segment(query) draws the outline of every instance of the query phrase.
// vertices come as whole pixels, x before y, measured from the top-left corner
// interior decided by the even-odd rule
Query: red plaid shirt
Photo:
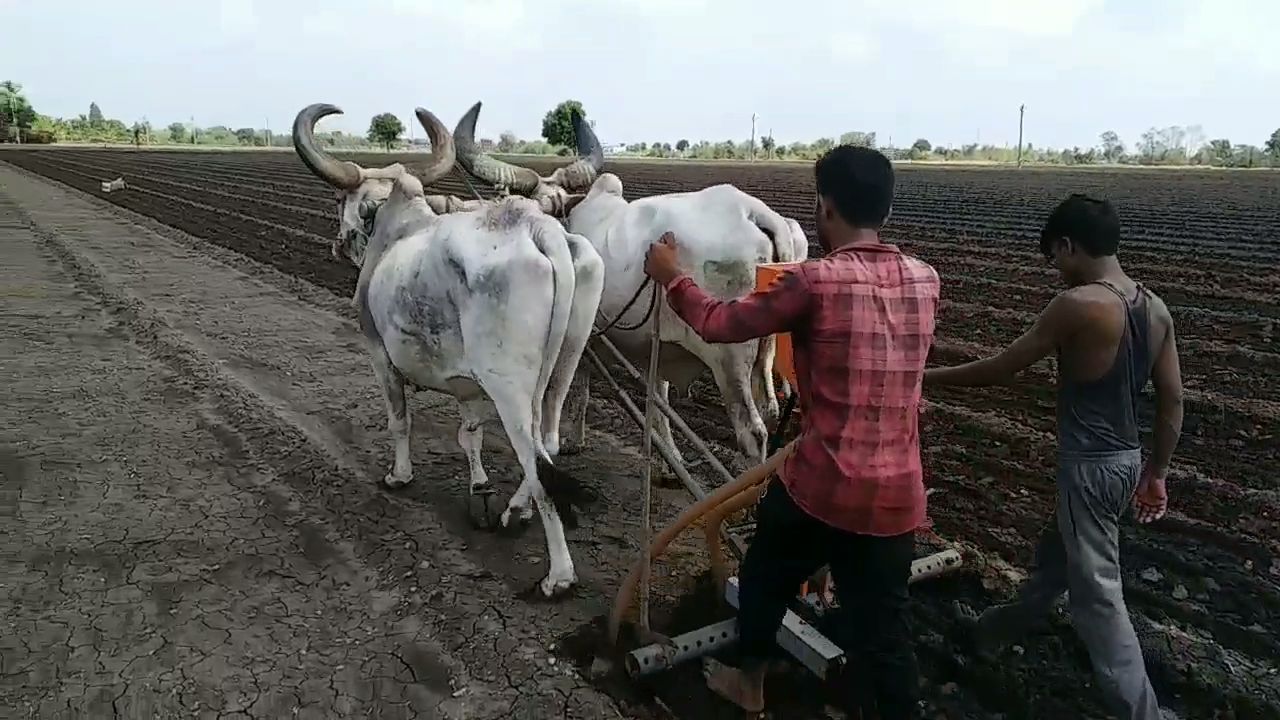
[[[918,434],[918,417],[923,371],[932,342],[940,287],[939,276],[929,264],[903,254],[893,245],[879,243],[848,246],[797,266],[769,288],[728,302],[712,298],[684,274],[668,284],[668,303],[707,342],[738,342],[784,332],[791,333],[803,417],[800,440],[779,474],[797,505],[814,517],[834,527],[859,534],[891,536],[913,531],[925,524],[926,503]]]

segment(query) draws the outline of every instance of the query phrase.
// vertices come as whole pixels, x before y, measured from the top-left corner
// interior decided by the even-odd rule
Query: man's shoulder
[[[903,263],[915,274],[923,278],[931,279],[935,282],[939,282],[940,278],[938,271],[931,264],[915,255],[911,255],[903,252],[901,256]]]

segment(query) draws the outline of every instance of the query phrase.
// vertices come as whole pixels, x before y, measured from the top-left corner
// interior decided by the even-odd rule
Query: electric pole
[[[1023,158],[1023,124],[1025,109],[1025,104],[1021,104],[1020,107],[1019,130],[1019,135],[1017,157],[1017,167],[1021,169]]]
[[[750,148],[750,158],[753,163],[755,160],[755,148],[756,128],[757,114],[753,112],[752,117],[751,143]]]

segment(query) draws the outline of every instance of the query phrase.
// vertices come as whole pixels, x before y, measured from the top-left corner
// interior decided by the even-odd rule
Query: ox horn
[[[314,137],[314,128],[318,120],[329,115],[343,113],[338,107],[330,104],[316,103],[308,106],[299,112],[295,119],[292,131],[292,138],[295,149],[303,163],[318,177],[336,188],[350,190],[359,186],[362,180],[360,166],[348,161],[339,161],[317,147]]]
[[[457,159],[466,171],[483,181],[495,186],[504,186],[514,192],[526,196],[534,192],[540,183],[540,179],[537,173],[530,169],[514,165],[491,157],[481,152],[475,142],[475,128],[482,102],[476,102],[459,121],[453,134],[456,145]]]
[[[581,114],[574,112],[571,116],[577,144],[578,159],[563,169],[565,189],[571,191],[584,191],[589,188],[604,165],[603,150],[592,128]]]
[[[456,142],[446,126],[431,112],[421,107],[416,107],[415,115],[427,134],[430,141],[432,150],[431,159],[419,167],[419,178],[425,187],[450,173],[458,155]]]

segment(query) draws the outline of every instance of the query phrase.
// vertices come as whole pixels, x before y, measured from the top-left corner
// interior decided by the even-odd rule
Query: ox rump
[[[317,176],[337,190],[339,227],[331,250],[360,268],[353,303],[387,410],[389,431],[394,441],[394,464],[383,480],[388,487],[401,487],[413,480],[406,384],[450,394],[459,402],[462,419],[457,438],[468,459],[471,497],[488,496],[490,483],[481,460],[484,421],[499,417],[522,470],[522,480],[500,517],[504,528],[515,517],[527,523],[536,508],[543,520],[550,570],[539,586],[545,596],[557,595],[577,582],[560,514],[572,521],[573,507],[553,500],[542,480],[556,476],[553,459],[559,451],[558,425],[565,398],[588,339],[603,287],[602,260],[586,239],[568,232],[534,202],[517,196],[496,203],[452,203],[453,214],[438,215],[423,188],[450,172],[456,156],[452,135],[434,115],[419,107],[415,114],[430,138],[433,153],[425,160],[370,170],[329,156],[314,142],[314,126],[321,117],[342,112],[333,105],[313,104],[298,113],[293,128],[293,142],[300,159]]]
[[[620,177],[603,171],[603,152],[594,131],[581,115],[573,115],[578,157],[546,176],[481,152],[473,137],[481,104],[476,102],[454,129],[459,163],[468,173],[501,192],[529,197],[545,208],[562,208],[567,214],[567,229],[588,239],[605,263],[604,292],[599,306],[601,323],[611,323],[605,335],[637,366],[646,365],[656,318],[649,312],[648,289],[639,302],[631,303],[648,279],[643,270],[646,251],[664,232],[673,231],[679,239],[681,262],[700,286],[716,297],[728,299],[744,296],[756,286],[756,267],[763,263],[803,261],[808,255],[808,241],[796,220],[780,215],[759,199],[727,183],[690,192],[670,193],[626,201]],[[668,403],[671,384],[683,389],[710,368],[734,433],[737,449],[733,464],[739,471],[764,460],[768,425],[779,416],[773,378],[775,339],[715,338],[713,343],[702,339],[664,303],[657,303],[661,317],[661,357],[658,396]],[[566,452],[583,449],[588,389],[585,366],[573,384],[567,412]],[[656,428],[663,443],[675,449],[670,421],[660,415]]]

